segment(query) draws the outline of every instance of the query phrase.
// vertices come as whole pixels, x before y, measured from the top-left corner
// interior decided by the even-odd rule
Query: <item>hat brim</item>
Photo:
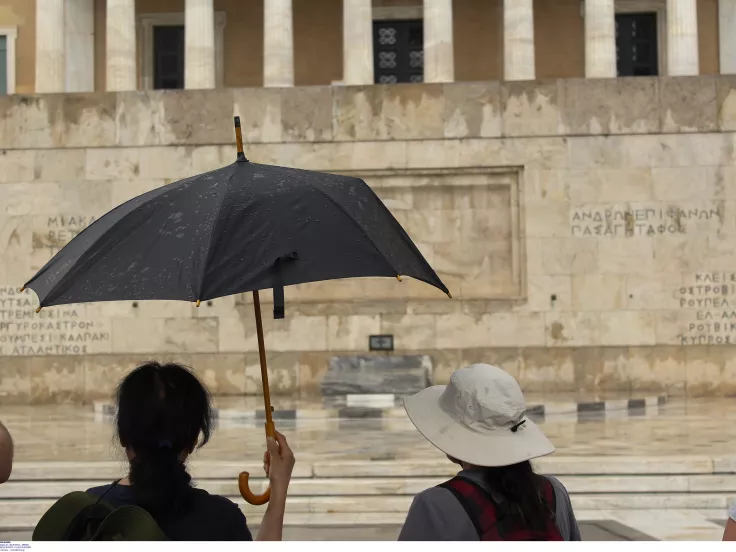
[[[447,386],[435,386],[426,389],[413,396],[405,398],[404,403],[408,417],[420,433],[431,443],[447,455],[472,465],[488,467],[498,467],[511,465],[551,454],[556,449],[535,423],[525,417],[525,423],[515,432],[505,429],[500,429],[484,434],[474,431],[459,423],[440,408],[439,399]]]

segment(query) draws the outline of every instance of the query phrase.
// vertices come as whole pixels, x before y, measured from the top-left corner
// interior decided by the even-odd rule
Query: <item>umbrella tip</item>
[[[196,302],[196,307],[200,307],[201,302],[202,301],[198,299]]]
[[[449,291],[446,293],[449,299],[453,299],[452,295]]]
[[[396,277],[399,282],[402,282],[403,281],[401,275],[397,275]]]
[[[25,291],[26,290],[26,286],[24,285],[19,288],[19,292],[21,292],[21,293]]]
[[[40,313],[43,307],[41,306],[39,306],[35,311],[36,313]]]
[[[234,122],[236,139],[237,153],[237,162],[247,162],[247,158],[245,157],[243,145],[240,117],[235,115]]]

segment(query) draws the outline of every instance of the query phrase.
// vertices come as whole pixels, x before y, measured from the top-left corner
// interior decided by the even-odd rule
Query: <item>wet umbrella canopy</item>
[[[274,436],[258,290],[274,288],[274,316],[283,317],[283,285],[356,277],[392,277],[411,276],[450,293],[396,220],[366,183],[356,178],[249,163],[243,153],[239,121],[236,117],[237,161],[226,167],[161,187],[135,198],[105,214],[66,245],[25,285],[38,295],[41,307],[73,303],[130,300],[182,300],[196,302],[253,290],[266,415],[266,435]],[[267,502],[270,492],[257,496],[248,489],[248,473],[240,474],[240,492],[252,505]]]
[[[196,302],[244,292],[315,281],[368,276],[410,276],[449,292],[397,221],[365,182],[357,178],[249,163],[244,158],[232,165],[158,188],[133,199],[107,213],[72,240],[25,285],[36,292],[43,307],[71,303],[128,300],[182,300]]]

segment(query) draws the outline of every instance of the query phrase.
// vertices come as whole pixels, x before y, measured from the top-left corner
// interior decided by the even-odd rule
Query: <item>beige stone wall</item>
[[[665,390],[674,394],[732,394],[736,389],[736,269],[733,253],[736,242],[736,80],[724,76],[669,79],[565,80],[530,83],[298,88],[282,90],[239,89],[210,92],[132,93],[0,98],[0,398],[4,401],[91,400],[109,395],[119,374],[148,357],[178,358],[193,363],[216,393],[258,392],[258,373],[252,309],[247,297],[230,297],[196,307],[185,303],[121,303],[48,308],[36,317],[32,293],[20,295],[14,290],[83,227],[115,205],[145,190],[234,161],[232,113],[242,115],[248,155],[253,161],[362,175],[381,195],[451,288],[454,301],[417,282],[373,281],[310,285],[287,289],[287,320],[264,320],[275,391],[306,394],[315,391],[332,355],[365,352],[370,333],[394,333],[399,351],[433,355],[436,381],[443,382],[458,365],[481,360],[498,363],[518,377],[527,391],[594,391]]]
[[[295,81],[297,85],[327,85],[342,79],[342,0],[294,0]],[[503,53],[502,0],[453,0],[456,80],[466,82],[503,79]],[[584,77],[584,23],[580,13],[580,0],[535,0],[536,70],[539,79]],[[263,81],[263,0],[215,0],[215,9],[226,13],[224,85],[228,87],[259,87]],[[0,0],[0,25],[18,25],[17,89],[19,93],[33,93],[35,77],[35,2],[31,0]],[[698,0],[700,63],[701,75],[718,74],[718,19],[717,0]],[[105,90],[105,34],[106,0],[95,0],[95,84],[97,92]],[[136,0],[137,14],[183,12],[185,0]],[[422,4],[416,0],[374,0],[374,6],[403,6]]]

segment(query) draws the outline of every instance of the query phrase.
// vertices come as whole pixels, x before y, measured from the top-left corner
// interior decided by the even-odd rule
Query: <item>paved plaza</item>
[[[603,417],[593,412],[582,417],[561,415],[543,423],[544,431],[556,446],[558,456],[607,456],[736,455],[736,424],[728,420],[736,419],[736,401],[729,399],[701,399],[688,401],[673,401],[641,416],[624,412]],[[95,416],[91,407],[58,405],[54,406],[3,406],[3,422],[11,429],[17,446],[16,461],[106,461],[120,458],[118,447],[114,444],[111,425]],[[300,459],[329,458],[337,460],[434,459],[438,452],[424,440],[404,416],[388,420],[315,420],[307,422],[280,421],[277,427],[286,434]],[[210,443],[196,454],[198,460],[233,460],[256,461],[262,455],[263,431],[258,422],[222,421]],[[274,405],[293,406],[293,402],[274,398]]]
[[[539,462],[540,471],[556,474],[569,489],[584,538],[594,540],[718,540],[722,534],[727,501],[736,496],[736,423],[736,404],[730,399],[673,401],[641,412],[629,411],[549,416],[540,423],[557,448],[556,454]],[[320,419],[279,422],[278,428],[285,433],[296,451],[297,463],[286,520],[286,538],[293,540],[392,540],[396,535],[414,493],[447,478],[454,468],[416,432],[406,418],[398,417],[387,419],[346,420]],[[56,496],[124,473],[123,455],[114,442],[110,418],[95,415],[93,406],[21,406],[3,408],[3,417],[16,439],[18,464],[11,482],[0,487],[0,538],[26,539],[35,521]],[[259,421],[221,420],[212,441],[193,457],[192,470],[201,487],[239,500],[234,478],[240,468],[259,474],[263,437]],[[257,527],[262,511],[239,502],[253,527]],[[275,400],[276,404],[299,409],[316,408],[316,403]],[[220,401],[220,407],[257,405],[257,399],[246,399],[236,405],[234,401]]]

